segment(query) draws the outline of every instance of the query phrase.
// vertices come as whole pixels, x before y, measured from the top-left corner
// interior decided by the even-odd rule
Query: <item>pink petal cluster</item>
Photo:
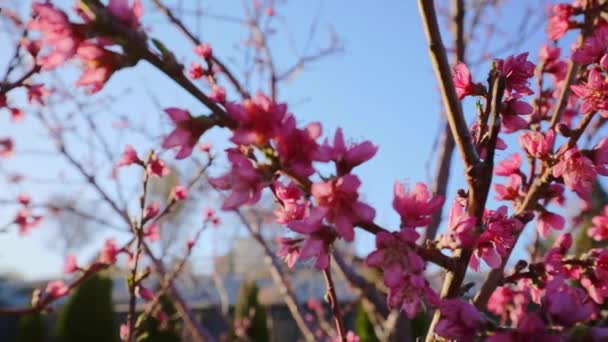
[[[46,288],[45,291],[48,296],[52,299],[56,299],[64,296],[67,295],[70,289],[62,280],[56,280],[48,283]]]
[[[136,151],[135,150],[131,145],[126,145],[125,149],[122,154],[120,160],[115,164],[115,168],[118,168],[131,165],[134,164],[143,164],[143,163],[139,158]]]
[[[565,152],[558,162],[554,167],[552,172],[554,177],[562,177],[565,185],[576,193],[580,198],[585,200],[589,198],[590,195],[597,177],[596,169],[594,164],[589,158],[584,155],[575,147]]]
[[[596,241],[603,241],[608,240],[608,205],[604,207],[602,213],[592,218],[592,227],[589,228],[587,232],[588,236],[592,238]]]
[[[153,202],[149,204],[144,208],[143,219],[145,221],[147,221],[155,217],[159,214],[160,210],[160,204],[157,202]]]
[[[388,296],[388,303],[391,308],[401,309],[409,319],[413,319],[421,309],[425,303],[436,307],[439,303],[439,297],[430,286],[426,279],[422,275],[408,274],[403,274],[399,280],[395,281],[395,285],[391,287]]]
[[[477,235],[475,231],[475,227],[477,221],[475,217],[472,217],[467,214],[463,202],[455,198],[448,214],[447,231],[441,238],[441,246],[454,250],[458,248],[469,248],[475,245],[477,239]]]
[[[326,213],[325,209],[317,207],[310,211],[310,215],[303,220],[293,221],[288,224],[289,228],[301,234],[307,235],[305,238],[291,239],[283,239],[279,241],[281,244],[278,255],[283,256],[288,262],[295,263],[295,260],[301,261],[311,259],[315,259],[315,267],[319,269],[326,269],[329,267],[330,255],[330,247],[336,238],[335,232],[327,226],[321,224]]]
[[[596,27],[592,35],[586,38],[581,46],[572,53],[572,58],[575,62],[583,64],[589,64],[597,62],[608,50],[608,25],[603,24]]]
[[[555,138],[554,130],[549,130],[545,133],[534,131],[528,131],[521,134],[519,138],[519,142],[528,155],[539,159],[544,160],[552,153],[553,146]]]
[[[441,317],[435,328],[435,333],[440,336],[449,340],[466,341],[472,341],[483,324],[483,318],[477,309],[472,305],[458,299],[448,299],[441,302],[440,307]]]
[[[141,0],[133,0],[131,4],[128,4],[132,1],[128,0],[110,0],[107,7],[111,14],[116,17],[129,27],[134,29],[138,29],[140,25],[140,21],[143,14],[143,6]]]
[[[203,43],[194,47],[194,53],[200,57],[205,59],[209,59],[211,58],[213,54],[213,50],[210,44],[206,43]]]
[[[553,79],[555,83],[562,81],[565,77],[567,72],[568,64],[565,60],[560,60],[561,49],[559,47],[550,45],[545,43],[541,48],[539,55],[540,61],[541,66],[542,64],[542,72],[547,73],[553,76]]]
[[[453,72],[452,77],[454,84],[459,100],[462,100],[464,97],[472,95],[482,95],[485,90],[482,85],[477,84],[472,81],[471,73],[466,65],[462,62],[458,62],[453,68]]]
[[[12,139],[10,138],[1,138],[0,141],[0,157],[5,158],[7,158],[13,155],[14,151],[14,143]]]
[[[316,141],[322,134],[322,128],[320,123],[314,122],[309,124],[303,129],[297,128],[295,118],[289,114],[281,126],[279,134],[275,139],[277,152],[282,166],[288,171],[299,177],[307,177],[313,174],[315,171],[312,164],[315,161],[329,161],[330,155],[326,153],[321,153],[320,147]]]
[[[231,141],[237,144],[247,145],[252,144],[260,146],[264,146],[268,141],[278,135],[280,131],[282,122],[287,114],[287,105],[283,103],[278,104],[273,101],[262,93],[259,93],[250,99],[246,99],[243,104],[227,103],[226,105],[229,116],[237,122],[238,126],[234,131]]]
[[[302,190],[294,183],[290,183],[286,186],[277,181],[273,183],[273,190],[279,202],[279,208],[274,211],[277,223],[284,224],[297,220],[302,220],[306,215],[308,213],[309,203],[304,197]]]
[[[485,340],[487,342],[502,342],[525,341],[561,342],[565,341],[561,336],[547,332],[546,326],[543,320],[537,313],[525,312],[517,325],[517,329],[501,332],[497,332]]]
[[[509,92],[514,91],[523,95],[529,95],[534,93],[529,86],[529,79],[534,76],[535,65],[531,62],[527,60],[528,54],[527,52],[518,55],[510,56],[503,60],[499,59],[495,60],[497,69],[505,79],[506,83],[506,90]]]
[[[164,177],[170,174],[171,171],[169,167],[166,166],[165,162],[158,157],[158,155],[153,155],[147,163],[146,170],[151,176],[156,176],[154,177],[160,178]]]
[[[81,61],[84,69],[82,74],[75,85],[87,88],[89,95],[100,91],[112,75],[122,65],[121,56],[102,47],[92,43],[86,42],[80,44],[77,49],[76,54]]]
[[[361,183],[356,175],[348,174],[341,177],[325,182],[314,183],[311,188],[311,193],[319,206],[327,209],[326,218],[328,222],[334,224],[339,235],[347,241],[352,241],[354,238],[354,227],[357,223],[368,222],[372,221],[375,216],[375,210],[368,205],[358,200],[358,189]]]
[[[573,92],[582,99],[582,103],[580,107],[580,112],[583,114],[588,114],[594,111],[599,111],[600,115],[604,117],[608,117],[608,82],[606,82],[605,78],[599,70],[594,68],[588,74],[587,82],[570,86]]]
[[[384,281],[390,292],[392,287],[396,286],[404,274],[421,274],[424,268],[424,260],[413,251],[411,245],[414,244],[419,236],[413,229],[406,228],[398,232],[389,233],[385,232],[376,233],[376,249],[366,257],[366,263],[368,266],[375,267],[382,269],[384,273]]]
[[[597,309],[596,305],[589,296],[583,289],[570,286],[566,284],[563,278],[556,277],[547,283],[545,290],[545,296],[542,301],[543,310],[549,315],[554,323],[568,327],[580,322],[586,321],[592,318],[595,314]]]
[[[120,250],[117,245],[115,239],[109,239],[105,241],[105,242],[100,253],[98,260],[99,263],[109,265],[116,263],[117,257],[120,252]]]
[[[537,227],[537,231],[539,235],[543,239],[547,237],[551,228],[558,231],[563,229],[565,224],[565,219],[560,215],[551,212],[547,210],[543,210],[540,214],[538,218]]]
[[[164,110],[168,115],[175,126],[175,128],[169,135],[165,137],[162,143],[162,148],[170,148],[179,147],[179,151],[176,155],[176,159],[183,159],[191,155],[194,148],[197,144],[200,138],[211,126],[206,117],[202,117],[196,118],[191,116],[189,112],[186,110],[171,107]]]
[[[173,187],[171,191],[171,198],[177,201],[183,201],[188,198],[189,193],[187,188],[183,186],[179,185],[174,187]]]
[[[529,123],[519,115],[527,115],[532,113],[534,109],[529,103],[520,100],[521,95],[517,93],[514,93],[504,98],[501,108],[502,125],[500,130],[506,133],[511,133],[527,127]]]
[[[69,274],[74,273],[79,270],[79,267],[77,263],[76,256],[73,254],[69,254],[71,255],[68,255],[64,263],[63,270],[64,273]]]
[[[507,179],[507,183],[503,185],[498,183],[494,184],[494,189],[496,193],[496,199],[499,200],[514,201],[519,197],[520,193],[520,189],[522,186],[522,177],[518,174],[511,174]]]
[[[485,211],[483,221],[485,229],[479,237],[476,248],[470,260],[470,267],[477,272],[479,268],[479,259],[483,259],[486,264],[492,268],[498,268],[501,264],[502,258],[508,256],[515,243],[517,235],[523,227],[523,223],[516,218],[512,218],[508,217],[508,210],[506,206],[502,206],[495,210]]]
[[[222,190],[231,190],[231,194],[223,201],[222,210],[233,210],[245,204],[254,204],[260,199],[262,190],[264,186],[260,175],[255,167],[248,158],[235,149],[227,149],[228,158],[231,164],[231,170],[222,176],[215,178],[210,178],[209,183],[216,188]]]
[[[407,191],[403,184],[396,182],[394,186],[394,196],[392,205],[394,209],[401,216],[402,227],[420,227],[428,225],[431,222],[433,213],[441,208],[445,199],[443,196],[433,196],[428,189],[427,185],[423,183],[416,183],[412,190]]]
[[[552,40],[556,40],[560,38],[565,35],[568,30],[573,27],[574,23],[569,19],[574,13],[574,8],[571,4],[559,3],[561,4],[556,4],[551,7],[551,15],[548,22],[547,33],[548,38]]]
[[[345,142],[341,128],[337,128],[334,138],[333,146],[330,146],[327,141],[325,143],[322,148],[320,153],[325,156],[323,160],[329,159],[335,162],[337,172],[341,175],[349,173],[353,168],[371,159],[376,154],[378,147],[374,145],[369,141],[365,141],[357,144],[351,144],[349,147]]]
[[[28,233],[31,229],[37,227],[43,221],[43,217],[39,215],[34,215],[30,210],[26,208],[21,208],[17,213],[15,217],[14,222],[19,228],[19,234],[24,235]]]

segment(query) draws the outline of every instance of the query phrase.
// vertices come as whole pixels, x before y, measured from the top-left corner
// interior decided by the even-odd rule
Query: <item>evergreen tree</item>
[[[170,318],[166,326],[162,327],[160,322],[156,318],[152,317],[148,318],[143,324],[141,330],[143,336],[146,336],[141,341],[150,342],[180,342],[181,340],[179,332],[180,330],[179,323],[172,319],[171,318],[175,315],[176,311],[170,299],[163,295],[160,300],[164,313]]]
[[[108,277],[97,274],[92,276],[77,287],[69,298],[58,319],[56,327],[56,336],[58,342],[114,342],[118,341],[118,331],[115,320],[115,315],[113,310],[112,295],[113,281]]]
[[[355,332],[359,337],[362,342],[379,342],[375,334],[373,325],[363,307],[363,303],[359,302],[356,307],[354,323],[355,327],[354,328]]]
[[[249,320],[249,324],[246,333],[249,338],[253,341],[260,342],[265,342],[270,340],[270,335],[267,323],[266,309],[258,302],[258,295],[259,289],[257,285],[253,280],[249,282],[244,282],[240,289],[239,295],[235,309],[235,319],[237,322],[241,322],[245,320]]]

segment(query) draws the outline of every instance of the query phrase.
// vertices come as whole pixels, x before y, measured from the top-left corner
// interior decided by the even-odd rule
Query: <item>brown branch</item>
[[[335,326],[336,330],[338,334],[339,341],[346,342],[346,335],[340,305],[335,289],[334,283],[331,274],[330,268],[323,270],[323,273],[327,288],[326,299],[329,303],[334,318]]]

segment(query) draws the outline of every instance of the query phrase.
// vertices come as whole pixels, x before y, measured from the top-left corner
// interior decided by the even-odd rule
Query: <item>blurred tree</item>
[[[359,337],[362,342],[375,342],[379,341],[376,336],[374,331],[374,327],[365,310],[362,303],[360,301],[357,305],[355,315],[355,325],[354,330]]]
[[[270,339],[269,331],[267,322],[266,309],[258,302],[258,295],[259,289],[257,285],[254,281],[243,282],[241,287],[235,309],[235,326],[240,325],[246,327],[245,335],[252,341],[261,342],[269,341]]]
[[[152,342],[177,342],[181,341],[180,333],[181,329],[178,322],[174,318],[176,311],[171,301],[168,297],[164,296],[160,299],[162,307],[162,312],[167,315],[168,319],[164,322],[160,322],[157,318],[150,317],[142,324],[142,331],[145,338],[141,339],[141,341]]]
[[[17,336],[15,342],[44,342],[46,339],[46,329],[44,320],[44,316],[39,312],[36,312],[24,315],[19,319],[17,332]]]

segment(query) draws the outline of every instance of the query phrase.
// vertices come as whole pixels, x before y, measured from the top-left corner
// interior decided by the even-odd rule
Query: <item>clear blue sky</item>
[[[280,98],[288,103],[301,122],[320,121],[324,123],[324,134],[332,134],[339,125],[351,140],[369,139],[380,147],[377,157],[355,171],[363,181],[361,192],[367,202],[378,208],[377,221],[383,225],[396,227],[398,217],[391,211],[392,187],[395,180],[414,182],[431,180],[434,169],[427,164],[439,129],[439,98],[434,76],[431,69],[415,1],[342,1],[323,1],[320,33],[329,25],[337,32],[346,49],[344,54],[330,57],[312,65],[293,82],[281,89]],[[111,79],[106,88],[131,88],[132,94],[110,107],[114,114],[144,115],[152,121],[162,117],[146,95],[148,91],[155,94],[163,107],[174,106],[203,111],[196,102],[182,92],[156,71],[146,65],[121,72]],[[12,233],[0,234],[0,270],[18,270],[29,278],[42,278],[57,275],[61,267],[62,259],[47,248],[49,236],[43,225],[25,239]],[[211,42],[218,56],[238,56],[233,47],[243,36],[241,27],[207,20],[201,25],[204,40]],[[30,119],[18,126],[9,124],[6,113],[0,112],[0,137],[9,134],[16,136],[18,148],[27,150],[49,148],[38,142],[44,131],[34,127],[35,119]],[[159,15],[150,16],[151,5],[147,1],[143,24],[150,27],[154,36],[160,37],[186,61],[194,60],[187,43],[177,34],[165,25]],[[278,9],[279,16],[286,16],[290,29],[300,33],[300,40],[317,8],[316,1],[298,2],[292,0],[287,7]],[[14,170],[25,167],[42,177],[54,177],[61,169],[60,165],[39,156],[0,160],[1,168]],[[208,2],[207,8],[216,13],[240,16],[240,1]],[[522,11],[517,0],[502,13],[508,25],[515,25],[521,19]],[[463,181],[460,163],[456,157],[448,202]],[[358,251],[364,253],[373,247],[373,239],[361,231],[356,242]],[[293,61],[293,55],[286,44],[279,44],[274,57],[279,61]],[[540,29],[518,52],[539,46],[543,34]],[[141,151],[146,145],[138,144],[141,140],[127,138],[112,145],[118,151],[127,143],[134,143]],[[18,191],[11,189],[1,191],[1,198],[14,196]],[[48,196],[51,192],[42,186],[36,189],[40,197]],[[470,117],[474,110],[473,104],[467,104],[465,110]],[[1,35],[0,46],[8,47],[6,37]],[[6,63],[7,54],[1,54],[0,67]],[[221,135],[212,134],[204,140],[220,139]],[[9,219],[13,210],[0,210]],[[98,247],[102,240],[100,236],[91,243]],[[482,72],[475,75],[478,81],[485,79]],[[537,51],[532,49],[531,56],[536,59]],[[61,76],[73,77],[68,71]],[[82,195],[77,188],[72,194]],[[498,159],[508,154],[500,152]],[[111,131],[107,126],[105,132],[111,135]],[[83,256],[90,256],[85,249]]]

